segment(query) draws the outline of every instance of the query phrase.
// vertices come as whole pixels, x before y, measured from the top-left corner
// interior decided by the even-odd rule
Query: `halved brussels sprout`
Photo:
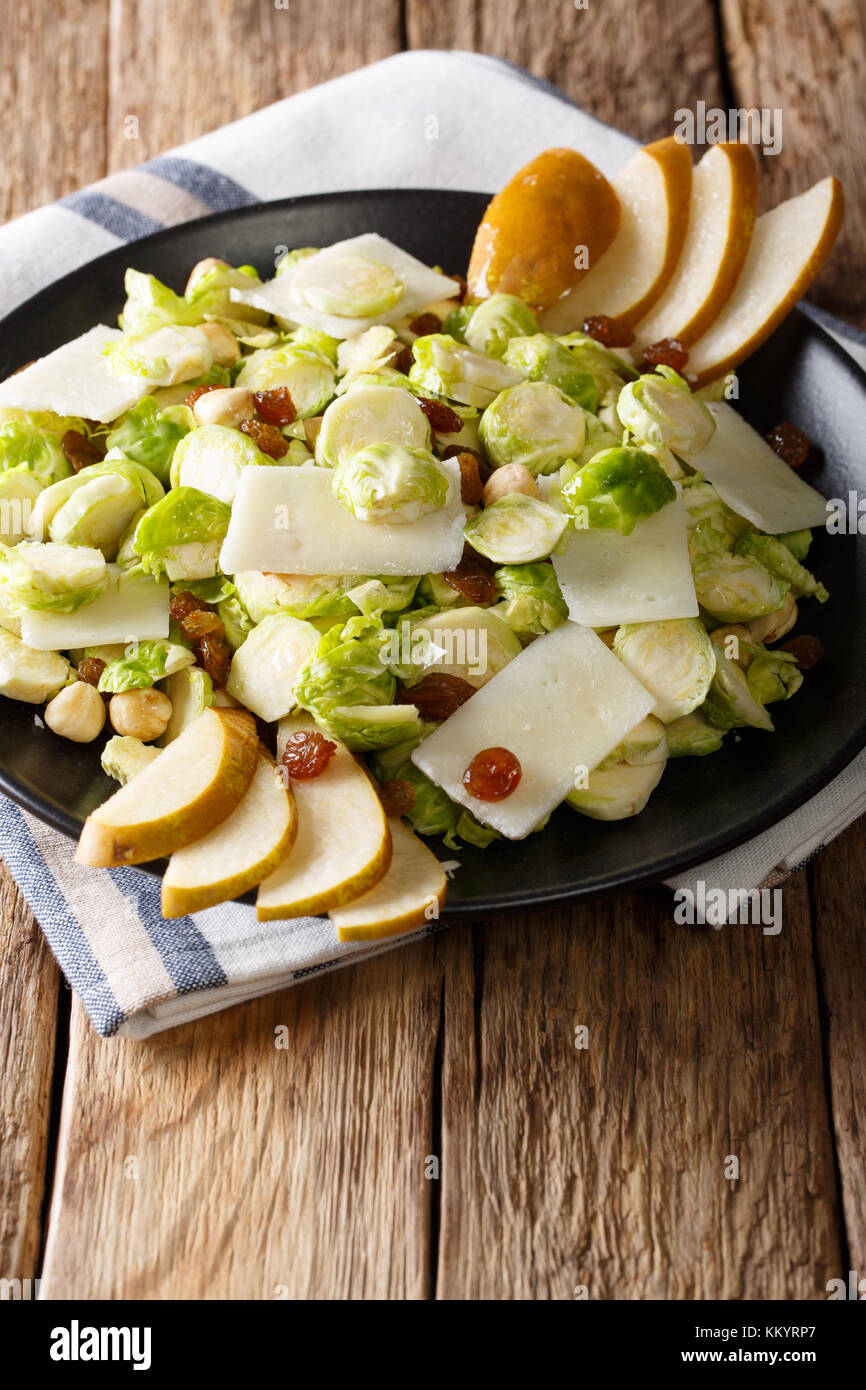
[[[100,693],[121,693],[129,690],[146,688],[194,663],[195,657],[188,647],[162,638],[144,641],[134,641],[127,646],[123,655],[107,663],[99,678],[98,689]]]
[[[200,317],[184,298],[178,295],[154,276],[129,268],[125,271],[125,286],[127,297],[119,322],[124,332],[128,334],[136,332],[149,333],[164,325],[194,325]]]
[[[720,750],[723,744],[724,733],[708,721],[702,710],[698,709],[690,714],[673,721],[666,726],[669,757],[673,758],[687,756],[705,756]]]
[[[355,582],[346,595],[363,616],[373,617],[386,613],[400,612],[412,602],[419,582],[418,576],[383,576],[357,582],[357,576],[350,576]]]
[[[294,345],[287,345],[279,348],[257,350],[244,360],[243,366],[235,381],[236,386],[256,391],[287,387],[299,419],[310,418],[321,414],[334,392],[336,381],[335,368],[329,358],[313,348]]]
[[[171,487],[191,487],[229,504],[234,500],[242,469],[249,466],[269,466],[283,460],[275,460],[262,452],[251,438],[239,430],[223,425],[213,424],[198,427],[185,436],[176,447],[171,467]]]
[[[409,373],[409,381],[423,394],[437,396],[483,409],[491,403],[499,392],[520,382],[520,374],[493,358],[477,352],[444,333],[420,336],[413,345],[414,362]]]
[[[518,297],[503,293],[496,293],[476,306],[459,306],[442,327],[447,335],[451,330],[448,325],[451,320],[460,331],[454,335],[476,352],[502,360],[510,339],[537,334],[539,330],[538,320],[530,307]]]
[[[292,329],[285,340],[286,346],[314,351],[329,361],[334,368],[338,367],[338,353],[341,346],[340,340],[321,330],[305,325],[299,325]]]
[[[229,694],[266,721],[273,721],[285,716],[297,703],[293,690],[299,671],[315,652],[319,641],[319,633],[308,623],[284,614],[269,616],[255,626],[234,656],[226,688]]]
[[[630,446],[621,446],[596,454],[563,485],[560,496],[567,509],[589,526],[617,530],[626,535],[631,534],[636,523],[650,516],[676,498],[676,488],[656,459],[644,451]]]
[[[237,593],[233,593],[218,603],[217,611],[225,626],[225,632],[226,640],[233,653],[242,645],[255,625],[254,621],[246,609]]]
[[[614,653],[656,700],[655,715],[665,724],[691,712],[703,703],[714,676],[716,657],[713,646],[705,629],[698,619],[689,618],[621,625],[617,630],[613,644]]]
[[[494,576],[498,591],[504,600],[496,609],[518,638],[524,642],[553,629],[568,618],[568,610],[552,564],[542,563],[503,566],[497,570]]]
[[[569,397],[590,412],[596,411],[599,401],[599,392],[592,374],[583,370],[575,357],[552,336],[537,332],[530,336],[512,338],[507,346],[503,361],[530,380],[548,382],[557,387]]]
[[[368,522],[410,523],[447,505],[453,490],[452,479],[441,463],[428,451],[397,444],[381,443],[367,445],[352,456],[343,460],[334,471],[331,486],[336,500],[359,521]]]
[[[593,377],[600,405],[614,407],[624,382],[636,378],[637,373],[625,356],[604,346],[596,340],[578,331],[558,337],[559,343],[568,349],[579,369]]]
[[[438,610],[467,604],[465,597],[457,590],[440,574],[428,573],[421,578],[417,588],[417,598],[425,604],[433,606]]]
[[[104,556],[99,550],[52,543],[22,542],[15,547],[0,546],[0,575],[5,579],[8,598],[15,604],[32,610],[71,613],[92,602],[101,594],[108,584],[108,572]]]
[[[748,529],[750,524],[726,505],[713,485],[699,473],[685,479],[682,485],[682,497],[689,528],[711,527],[723,537],[726,549],[732,549],[736,540]]]
[[[614,821],[632,817],[642,812],[664,772],[665,761],[634,765],[623,762],[605,769],[598,768],[589,773],[586,788],[576,788],[566,796],[567,805],[591,819]]]
[[[138,523],[131,543],[143,569],[154,575],[165,573],[171,581],[209,578],[217,573],[219,552],[231,517],[231,507],[218,499],[193,487],[181,486],[173,489],[159,502],[148,510]]]
[[[349,392],[333,401],[326,410],[315,444],[316,463],[333,468],[369,444],[380,443],[402,444],[409,448],[428,449],[430,444],[430,429],[426,418],[414,396],[408,391],[381,385],[357,385]]]
[[[170,465],[176,446],[197,424],[192,413],[186,406],[169,407],[160,410],[152,396],[146,396],[125,415],[109,434],[106,441],[109,450],[118,449],[125,457],[150,469],[163,485],[168,485]]]
[[[721,647],[716,646],[716,671],[702,710],[712,724],[723,730],[744,726],[749,726],[771,732],[775,731],[772,720],[750,689],[746,674],[739,665],[729,658]]]
[[[160,749],[135,737],[115,735],[107,741],[101,755],[101,765],[105,774],[124,785],[159,756]]]
[[[794,695],[803,683],[803,675],[793,654],[779,650],[771,651],[761,647],[756,647],[746,669],[746,677],[749,688],[756,700],[763,705],[787,699]]]
[[[568,517],[555,507],[535,497],[515,493],[507,495],[470,518],[464,529],[465,538],[479,553],[501,565],[529,563],[548,558],[562,537],[568,523]]]
[[[357,608],[348,594],[359,582],[358,576],[324,575],[317,576],[240,571],[233,578],[241,602],[255,624],[268,616],[281,613],[299,618],[310,619],[316,617],[352,617]]]
[[[431,672],[458,676],[478,690],[522,651],[521,643],[506,622],[491,609],[468,605],[437,613],[413,622],[410,614],[395,630],[394,636],[400,647],[400,661],[391,667],[410,688]]]
[[[337,366],[341,379],[337,390],[342,394],[358,376],[375,373],[388,366],[400,345],[393,327],[375,324],[356,337],[340,342],[337,351]]]
[[[668,755],[666,727],[659,718],[653,715],[648,715],[626,735],[625,739],[604,759],[598,765],[598,770],[605,770],[624,763],[636,766],[652,763],[664,763]]]
[[[24,468],[34,476],[42,487],[46,487],[72,474],[73,470],[61,446],[62,435],[32,423],[32,417],[25,417],[8,419],[0,426],[0,470]]]
[[[777,539],[788,548],[796,560],[802,564],[807,556],[813,539],[811,530],[807,528],[778,535]]]
[[[338,738],[349,748],[356,752],[369,752],[402,744],[420,735],[420,719],[418,711],[414,706],[404,704],[382,705],[359,705],[341,707],[337,706],[327,712],[327,732]]]
[[[709,441],[715,429],[715,422],[705,404],[694,396],[685,380],[673,368],[661,366],[654,372],[643,375],[623,388],[617,400],[617,412],[623,424],[639,442],[664,446],[686,459],[699,452]]]
[[[339,257],[321,258],[297,271],[293,281],[294,292],[302,303],[322,314],[354,318],[366,318],[387,313],[399,303],[405,292],[404,284],[391,267],[364,257],[348,254]]]
[[[26,703],[40,704],[52,698],[60,689],[74,681],[75,676],[68,661],[56,652],[35,650],[26,645],[21,639],[6,629],[0,629],[0,695]]]
[[[33,510],[43,489],[39,480],[26,466],[17,466],[0,473],[0,541],[13,547],[28,534]]]
[[[781,607],[790,585],[771,573],[761,564],[756,563],[747,557],[728,553],[723,549],[692,554],[692,572],[698,602],[710,614],[722,622],[745,622],[776,611]]]
[[[142,508],[156,503],[163,495],[162,486],[152,472],[144,466],[122,457],[108,457],[103,462],[89,466],[77,474],[51,486],[40,495],[31,515],[29,529],[31,536],[41,540],[47,535],[51,541],[77,546],[86,545],[102,550],[107,560],[113,560],[117,554],[120,543],[132,520]]]
[[[380,644],[381,624],[373,619],[358,617],[341,626],[337,625],[322,635],[317,647],[300,669],[294,688],[294,697],[300,707],[307,710],[327,732],[332,711],[350,706],[392,705],[396,686],[395,678],[384,663]]]
[[[123,338],[109,345],[105,351],[111,369],[118,375],[143,377],[152,386],[165,387],[187,382],[208,372],[214,363],[213,349],[206,335],[197,327],[167,324],[152,331],[125,333]]]
[[[202,261],[191,275],[185,290],[185,299],[198,318],[223,321],[236,320],[249,325],[264,325],[269,317],[268,312],[231,299],[231,288],[248,290],[252,284],[260,283],[258,271],[249,264],[234,268],[222,262],[213,261],[209,264]]]
[[[442,324],[442,330],[447,336],[452,337],[462,343],[467,343],[467,334],[470,322],[478,306],[470,304],[458,304],[447,314]],[[484,347],[475,345],[474,350],[479,351],[487,351]],[[494,356],[499,354],[488,351],[487,355]]]
[[[555,386],[549,383],[524,381],[501,392],[483,414],[478,434],[489,461],[496,467],[514,463],[524,464],[534,475],[554,472],[566,461],[580,454],[585,443],[585,412]]]
[[[788,583],[794,597],[813,596],[823,603],[830,597],[827,589],[799,561],[781,538],[749,531],[745,533],[736,544],[736,553],[762,565],[778,578]]]
[[[596,415],[584,409],[585,436],[583,447],[580,453],[576,454],[565,463],[561,477],[563,485],[581,467],[598,453],[621,446],[623,442],[623,433],[621,429],[613,430]]]
[[[161,746],[166,746],[177,738],[189,724],[214,703],[213,685],[210,675],[198,666],[187,666],[171,674],[166,681],[165,690],[172,704],[172,713],[165,731],[160,740]]]

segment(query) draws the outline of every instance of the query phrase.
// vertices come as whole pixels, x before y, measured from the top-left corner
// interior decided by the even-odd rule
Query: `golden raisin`
[[[465,597],[472,605],[481,605],[495,602],[498,596],[495,581],[492,574],[479,556],[465,555],[455,570],[443,573],[443,577],[450,586]]]
[[[476,754],[463,776],[463,784],[472,796],[484,801],[500,801],[512,794],[520,782],[522,771],[520,763],[515,754],[502,747],[490,747]]]
[[[441,332],[442,322],[438,315],[428,312],[421,314],[411,321],[409,328],[412,333],[418,336],[423,336]]]
[[[405,375],[408,374],[414,362],[414,356],[411,347],[403,346],[399,351],[394,359],[393,364],[395,369]]]
[[[289,445],[277,428],[255,417],[251,417],[241,422],[239,428],[253,440],[261,451],[270,457],[276,459],[283,457],[288,451]]]
[[[291,778],[298,781],[312,780],[322,774],[336,751],[336,744],[317,731],[297,731],[288,737],[281,761]]]
[[[77,473],[86,467],[101,461],[103,455],[93,442],[80,432],[76,430],[69,430],[64,433],[61,442],[61,447],[68,461]]]
[[[200,611],[209,611],[207,604],[189,591],[182,591],[172,596],[169,605],[169,612],[172,619],[181,623],[190,613]]]
[[[416,706],[422,719],[428,722],[440,722],[448,718],[475,693],[475,687],[461,677],[446,672],[430,672],[411,688],[399,690],[395,698],[396,703]]]
[[[266,423],[281,427],[289,425],[297,418],[297,411],[287,387],[283,386],[268,390],[257,391],[252,394],[258,414]]]
[[[224,687],[228,678],[231,656],[230,650],[224,639],[216,636],[206,635],[200,641],[197,648],[200,663],[202,667],[211,678],[214,685],[218,687]]]
[[[793,469],[797,469],[805,462],[811,447],[809,438],[797,427],[787,421],[778,423],[766,436],[766,440],[775,453]]]
[[[218,614],[208,609],[200,609],[190,612],[180,620],[185,635],[195,642],[205,636],[224,637],[225,633],[225,626]]]
[[[618,324],[615,320],[605,314],[588,317],[583,323],[582,328],[583,333],[609,348],[622,347],[628,347],[634,340],[635,335],[630,329]]]
[[[384,809],[387,816],[398,816],[406,814],[413,809],[416,799],[416,792],[411,783],[403,779],[392,779],[382,785],[379,794]]]
[[[647,346],[644,351],[641,365],[646,369],[652,369],[657,366],[664,365],[672,368],[678,372],[682,371],[688,362],[688,351],[676,338],[665,338]]]
[[[462,428],[463,424],[461,417],[442,402],[427,398],[419,398],[419,404],[434,432],[447,434],[459,432]]]
[[[823,645],[817,637],[805,634],[796,636],[781,644],[777,649],[789,653],[794,656],[799,669],[804,670],[812,669],[823,657],[824,653]]]
[[[467,505],[477,505],[481,500],[484,485],[481,479],[477,457],[472,453],[462,452],[457,455],[457,461],[460,469],[461,497],[462,502]]]
[[[78,664],[77,671],[81,680],[95,687],[98,686],[99,680],[107,664],[101,658],[85,658]]]

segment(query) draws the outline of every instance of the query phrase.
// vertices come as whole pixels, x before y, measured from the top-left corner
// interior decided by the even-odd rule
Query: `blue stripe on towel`
[[[4,799],[0,803],[0,852],[38,921],[61,968],[82,1001],[97,1032],[104,1037],[115,1034],[125,1018],[78,922],[49,872],[21,812],[11,801]]]
[[[163,223],[105,194],[85,190],[68,195],[59,201],[59,205],[67,208],[96,224],[124,241],[132,241],[163,229]]]
[[[228,981],[209,943],[189,916],[167,920],[161,915],[160,896],[160,882],[128,868],[116,868],[109,871],[113,881],[137,912],[178,993],[183,994],[204,988],[225,985]]]
[[[173,184],[192,194],[214,211],[225,211],[257,204],[260,200],[231,178],[207,166],[188,159],[171,156],[159,156],[138,166],[143,171]]]

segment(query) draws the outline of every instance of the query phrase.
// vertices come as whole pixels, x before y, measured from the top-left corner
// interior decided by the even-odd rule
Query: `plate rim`
[[[866,721],[862,729],[851,736],[793,790],[756,809],[731,832],[709,837],[709,848],[690,854],[675,850],[654,861],[653,868],[604,874],[572,891],[563,892],[555,887],[528,890],[515,889],[465,903],[446,905],[440,920],[487,918],[509,914],[565,908],[633,889],[663,885],[667,876],[679,874],[737,848],[776,825],[810,801],[851,763],[866,745]],[[257,202],[238,208],[223,210],[169,226],[113,248],[79,266],[34,293],[0,319],[0,342],[9,342],[18,319],[37,312],[42,305],[80,287],[88,273],[101,266],[115,263],[187,232],[197,232],[229,222],[235,225],[269,212],[289,211],[299,207],[365,199],[413,200],[420,196],[489,200],[492,194],[476,190],[411,187],[390,188],[384,187],[328,191]],[[24,810],[73,841],[80,835],[80,823],[68,812],[52,805],[0,769],[0,790]],[[820,340],[857,383],[866,399],[866,372],[824,327],[796,304],[792,312],[802,321],[806,335]],[[134,866],[152,878],[161,879],[165,860]],[[4,350],[0,363],[0,381],[15,370]],[[424,843],[444,857],[439,843],[424,836]],[[251,901],[250,894],[239,901]]]

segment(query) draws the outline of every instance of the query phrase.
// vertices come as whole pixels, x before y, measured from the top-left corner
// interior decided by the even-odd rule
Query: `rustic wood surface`
[[[866,1267],[864,923],[866,836],[856,825],[784,888],[784,931],[773,938],[747,926],[716,933],[674,926],[662,891],[629,894],[577,910],[455,927],[434,939],[139,1044],[99,1042],[75,999],[66,1041],[69,994],[8,874],[0,880],[3,952],[0,962],[0,1277],[42,1277],[44,1297],[273,1298],[822,1298],[828,1278]],[[501,55],[556,83],[585,108],[648,141],[669,131],[675,109],[693,104],[783,107],[784,150],[762,162],[770,202],[832,169],[845,177],[849,209],[842,241],[815,297],[842,316],[866,323],[862,270],[866,190],[857,164],[864,139],[865,14],[855,1],[696,1],[685,11],[673,1],[592,0],[587,10],[556,0],[354,0],[338,9],[310,0],[291,0],[287,10],[261,0],[39,0],[27,7],[1,0],[0,113],[4,138],[0,215],[10,217],[285,95],[406,47],[468,48]],[[139,116],[140,141],[124,138],[127,115]]]

